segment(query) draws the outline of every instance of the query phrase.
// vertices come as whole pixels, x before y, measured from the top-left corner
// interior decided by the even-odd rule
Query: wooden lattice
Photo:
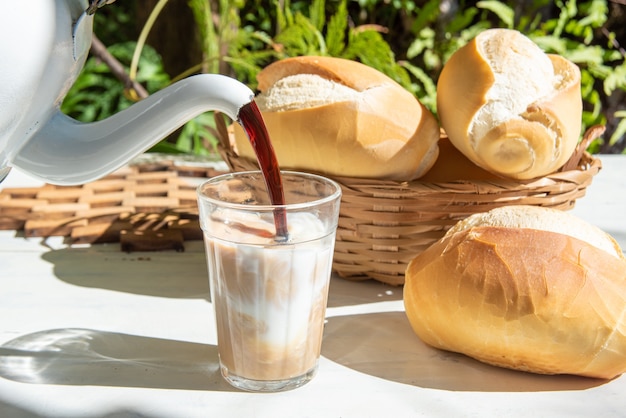
[[[187,166],[175,165],[165,161],[161,162],[125,167],[102,179],[79,186],[58,186],[47,184],[40,187],[6,188],[0,191],[0,230],[15,230],[27,237],[44,237],[59,236],[66,237],[70,244],[84,244],[120,242],[122,251],[150,251],[170,249],[184,251],[184,241],[203,239],[198,220],[198,212],[195,188],[201,180],[224,172],[207,166]]]

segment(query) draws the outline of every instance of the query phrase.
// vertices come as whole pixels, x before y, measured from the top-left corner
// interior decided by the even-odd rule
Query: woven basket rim
[[[328,177],[348,187],[357,189],[368,187],[383,190],[417,190],[421,192],[434,194],[441,193],[474,193],[484,194],[489,193],[489,189],[493,189],[493,193],[501,193],[505,191],[520,191],[539,188],[548,188],[554,184],[562,182],[579,184],[587,180],[589,176],[594,176],[601,168],[601,160],[585,150],[580,156],[576,168],[565,171],[558,171],[545,176],[527,180],[515,180],[503,178],[496,178],[488,180],[467,180],[463,179],[446,181],[423,181],[419,179],[406,181],[340,176],[331,175],[322,172],[311,170],[305,171]],[[258,169],[258,165],[256,161],[240,156],[230,147],[225,147],[221,142],[218,146],[218,151],[231,170],[236,171]]]
[[[462,179],[447,181],[423,181],[419,179],[405,181],[333,175],[319,171],[311,170],[304,171],[328,177],[343,184],[355,187],[359,185],[386,188],[404,188],[421,185],[426,189],[431,188],[435,191],[452,190],[456,193],[462,193],[465,185],[478,185],[487,187],[491,185],[497,188],[499,193],[502,189],[522,189],[546,186],[546,182],[577,182],[588,179],[586,173],[601,169],[601,163],[599,159],[586,151],[590,143],[604,133],[605,127],[600,125],[595,125],[588,128],[569,159],[560,170],[542,177],[526,180],[515,180],[502,177],[488,180],[466,180]],[[223,118],[216,114],[217,137],[218,141],[217,149],[220,154],[231,170],[239,168],[252,169],[258,169],[257,161],[238,155],[234,148],[234,134],[231,128],[226,125]],[[441,130],[441,138],[446,137],[445,131]],[[476,191],[468,187],[469,194]]]
[[[419,179],[408,181],[402,181],[336,176],[305,170],[331,178],[341,185],[343,192],[335,246],[333,269],[341,277],[351,280],[374,280],[395,286],[404,284],[404,273],[409,261],[441,238],[450,227],[460,220],[477,212],[484,212],[497,207],[515,204],[526,204],[566,210],[573,208],[576,200],[584,196],[587,188],[602,167],[601,160],[586,151],[587,145],[604,131],[604,127],[592,127],[587,131],[570,159],[561,170],[539,178],[521,181],[495,177],[488,180],[423,181]],[[218,123],[219,138],[218,151],[232,172],[259,169],[256,162],[238,155],[233,148],[234,141],[225,124]]]

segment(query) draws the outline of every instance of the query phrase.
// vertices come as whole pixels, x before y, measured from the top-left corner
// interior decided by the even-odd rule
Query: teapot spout
[[[80,123],[57,110],[50,118],[14,157],[12,165],[47,182],[62,185],[72,185],[81,184],[98,179],[116,170],[158,142],[193,118],[204,112],[214,110],[223,112],[233,120],[237,120],[240,108],[253,100],[254,94],[248,87],[233,78],[216,74],[199,74],[180,81],[154,94],[107,119],[91,123]]]

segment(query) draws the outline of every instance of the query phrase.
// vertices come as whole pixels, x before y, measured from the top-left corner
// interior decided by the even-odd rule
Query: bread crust
[[[409,263],[405,276],[404,301],[407,315],[416,334],[426,343],[441,349],[462,353],[486,363],[502,367],[543,374],[573,374],[610,380],[626,371],[626,260],[622,254],[616,256],[569,235],[537,229],[482,225],[467,226],[447,235]]]
[[[421,182],[440,183],[458,181],[502,181],[501,177],[496,175],[481,168],[471,161],[456,148],[452,145],[447,136],[442,136],[439,141],[439,155],[435,163],[432,167],[425,175],[420,178]]]
[[[439,125],[434,116],[409,92],[397,83],[379,71],[358,62],[332,57],[289,57],[271,64],[258,74],[260,92],[265,92],[279,80],[291,75],[302,74],[313,74],[349,87],[360,93],[358,99],[287,111],[262,111],[263,116],[281,168],[312,171],[334,176],[376,178],[406,181],[421,177],[431,168],[438,156]],[[256,158],[242,129],[235,125],[235,139],[238,154],[251,159]]]
[[[527,103],[525,110],[492,128],[485,136],[477,137],[470,131],[474,123],[487,123],[479,119],[478,112],[489,101],[515,101],[520,99],[509,95],[514,89],[494,92],[495,72],[488,59],[483,54],[483,45],[490,36],[502,37],[501,42],[508,42],[511,48],[525,36],[515,31],[504,29],[492,29],[483,32],[453,54],[444,67],[437,84],[437,106],[440,123],[454,145],[473,162],[486,170],[504,177],[523,180],[531,179],[553,173],[566,162],[573,152],[580,138],[582,119],[582,101],[580,87],[580,71],[575,64],[560,56],[547,54],[554,69],[556,90],[548,91],[531,103]],[[518,71],[514,62],[510,62],[503,56],[500,71],[504,74]]]
[[[264,68],[257,76],[258,88],[261,92],[265,92],[279,80],[291,75],[302,74],[311,74],[318,75],[326,79],[343,84],[358,91],[363,91],[378,85],[391,83],[395,85],[395,82],[382,73],[370,67],[355,61],[333,57],[315,56],[300,56],[287,58],[273,63]]]

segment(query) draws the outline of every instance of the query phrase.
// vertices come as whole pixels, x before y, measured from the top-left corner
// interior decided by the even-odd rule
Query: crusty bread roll
[[[482,32],[466,45],[455,52],[445,64],[437,84],[437,109],[440,122],[453,144],[472,161],[487,170],[505,177],[524,180],[539,177],[556,171],[566,162],[573,152],[580,137],[582,120],[582,103],[580,83],[580,70],[575,64],[558,55],[545,54],[535,43],[518,31],[506,29],[491,29]]]
[[[529,206],[509,206],[470,216],[450,229],[445,236],[411,261],[406,270],[404,296],[406,313],[415,332],[425,343],[441,349],[462,353],[486,363],[508,368],[544,374],[571,374],[610,379],[626,371],[626,259],[614,239],[599,229],[572,215],[558,210]]]
[[[318,172],[326,175],[399,180],[410,180],[420,177],[432,166],[438,155],[439,126],[433,115],[406,89],[382,73],[359,62],[337,58],[306,56],[280,60],[263,69],[258,75],[259,94],[256,99],[265,121],[280,167],[285,168]],[[240,155],[254,160],[255,155],[242,128],[235,126],[236,151]]]

